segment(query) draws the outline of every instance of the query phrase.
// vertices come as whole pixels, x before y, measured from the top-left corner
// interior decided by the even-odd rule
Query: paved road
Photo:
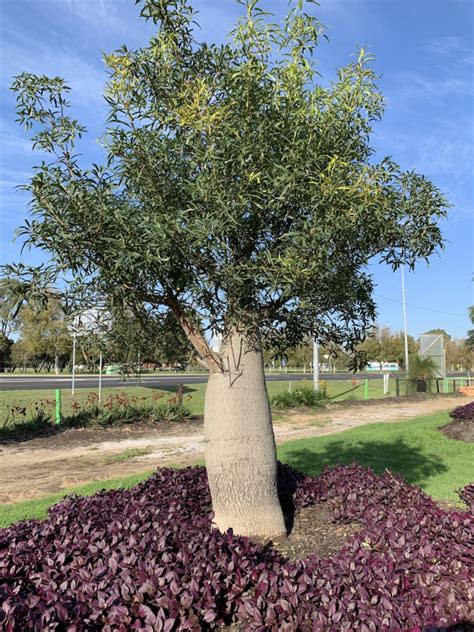
[[[0,391],[15,390],[33,390],[70,389],[72,384],[71,376],[55,376],[45,375],[37,376],[33,375],[27,376],[0,376]],[[175,387],[179,384],[193,384],[207,383],[208,374],[198,375],[188,375],[184,373],[178,373],[174,375],[154,375],[142,376],[140,382],[142,386],[152,388]],[[348,373],[339,373],[335,374],[321,373],[321,380],[349,380],[354,378],[359,379],[381,379],[381,374],[363,373],[355,375]],[[134,378],[124,380],[120,377],[114,376],[103,376],[102,381],[103,387],[116,387],[135,386],[138,381]],[[290,381],[312,380],[312,374],[281,374],[267,374],[267,381]],[[98,376],[75,376],[75,388],[79,389],[86,388],[98,388]],[[467,373],[449,373],[449,377],[460,377],[467,376]]]

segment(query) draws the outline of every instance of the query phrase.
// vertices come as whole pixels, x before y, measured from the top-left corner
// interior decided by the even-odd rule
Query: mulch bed
[[[461,420],[455,420],[440,428],[440,431],[446,436],[452,439],[464,441],[470,443],[474,442],[474,420],[469,421]]]
[[[402,403],[413,403],[432,400],[440,400],[454,397],[459,398],[461,401],[466,398],[459,392],[441,393],[414,393],[406,395],[402,393],[399,397],[394,396],[379,398],[374,398],[366,400],[362,399],[356,400],[330,400],[329,403],[331,406],[335,404],[342,408],[379,406],[381,404],[396,405]]]
[[[107,427],[93,426],[82,428],[70,428],[58,426],[51,426],[51,429],[42,430],[41,437],[27,432],[23,433],[19,432],[17,436],[0,440],[0,445],[25,444],[25,449],[35,448],[62,449],[66,446],[73,447],[99,443],[105,441],[118,441],[131,438],[136,439],[143,437],[148,437],[154,433],[160,436],[186,434],[203,427],[203,416],[197,415],[179,422],[162,422],[150,423],[145,421]]]
[[[333,510],[328,502],[320,502],[310,506],[302,508],[295,513],[293,526],[288,537],[271,541],[272,548],[289,561],[303,560],[311,555],[317,554],[321,558],[326,558],[337,553],[342,549],[347,538],[358,531],[362,526],[355,522],[344,524],[335,524],[332,516]]]

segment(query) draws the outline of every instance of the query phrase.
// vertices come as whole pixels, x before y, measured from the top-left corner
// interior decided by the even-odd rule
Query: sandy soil
[[[203,456],[203,436],[202,419],[197,418],[185,424],[140,425],[108,430],[100,429],[67,430],[61,433],[14,444],[0,446],[0,503],[9,503],[41,497],[50,493],[65,490],[88,482],[116,478],[170,464],[190,464]],[[342,402],[318,411],[298,411],[277,415],[274,424],[277,443],[300,438],[338,433],[350,428],[370,423],[391,422],[410,419],[417,416],[452,409],[461,402],[459,396],[437,396],[382,400],[371,400],[367,402]],[[148,453],[122,462],[111,462],[111,456],[122,454],[128,449],[146,449]],[[470,399],[463,397],[461,401],[467,403]]]

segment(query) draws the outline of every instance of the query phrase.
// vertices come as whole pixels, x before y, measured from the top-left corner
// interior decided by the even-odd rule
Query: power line
[[[466,318],[468,317],[459,314],[428,308],[416,305],[410,303],[406,303],[406,305],[413,308],[431,312],[447,315],[454,316],[460,318]],[[376,297],[391,301],[402,305],[402,301],[378,294],[375,294]]]

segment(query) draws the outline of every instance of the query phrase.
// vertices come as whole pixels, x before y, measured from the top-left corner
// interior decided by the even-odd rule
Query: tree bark
[[[59,375],[60,369],[59,354],[57,353],[55,353],[54,361],[54,365],[55,375]]]
[[[215,525],[223,532],[231,527],[236,534],[248,536],[273,537],[286,533],[283,514],[278,496],[276,450],[260,343],[248,343],[244,336],[235,333],[225,341],[219,356],[222,361],[223,371],[211,372],[206,390],[204,423],[205,441],[205,457],[213,505]]]

